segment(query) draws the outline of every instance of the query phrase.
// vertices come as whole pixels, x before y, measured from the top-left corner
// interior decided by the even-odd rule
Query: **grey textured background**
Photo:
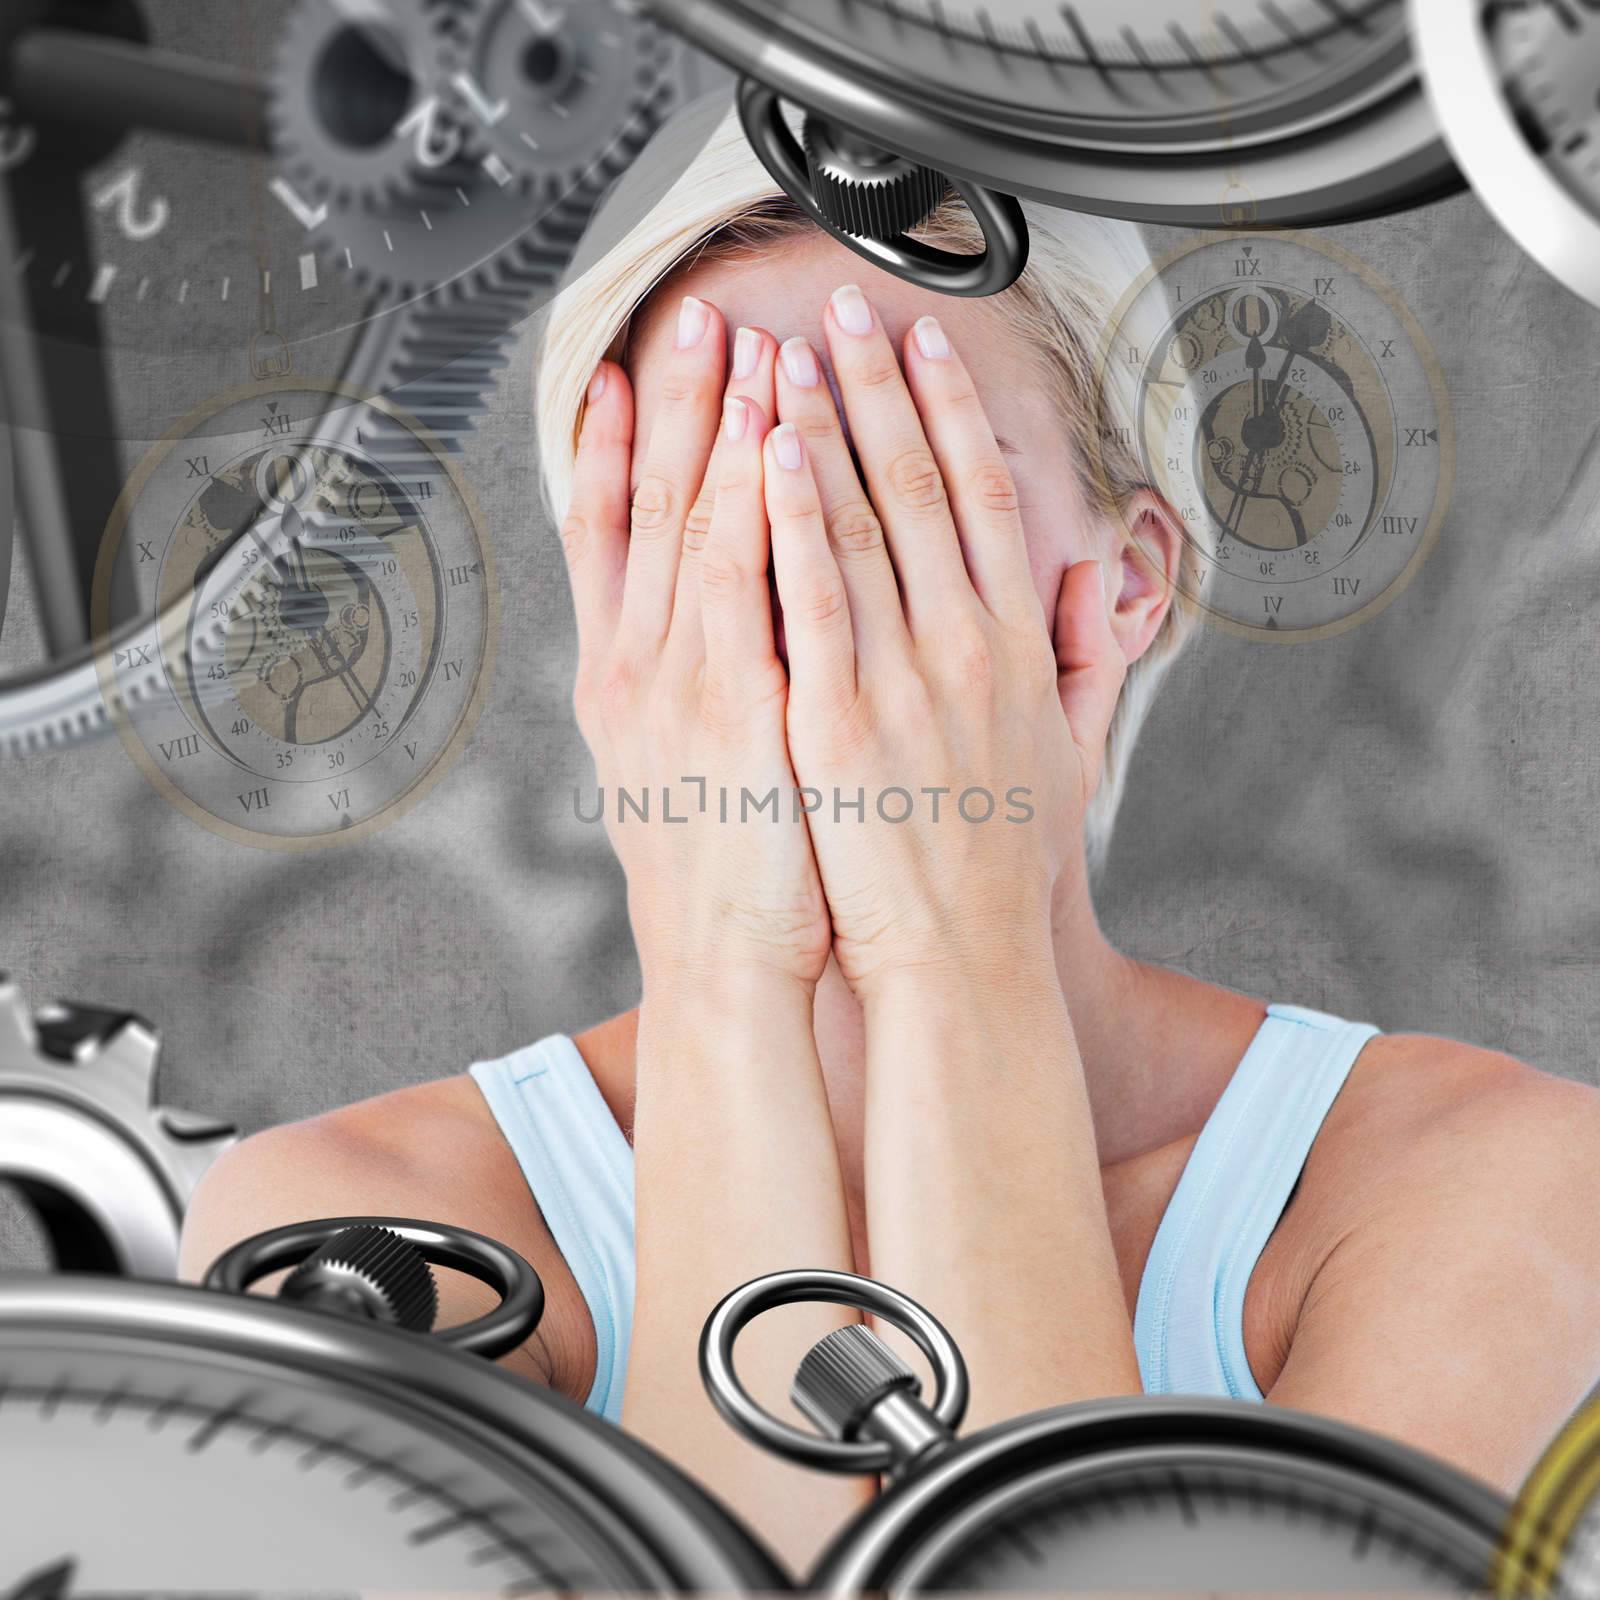
[[[1454,506],[1435,554],[1406,594],[1373,622],[1335,641],[1275,648],[1207,631],[1171,678],[1140,749],[1100,902],[1109,933],[1126,949],[1243,990],[1508,1050],[1553,1071],[1593,1080],[1597,1023],[1596,644],[1600,589],[1600,467],[1594,449],[1600,318],[1554,285],[1465,197],[1401,218],[1330,231],[1400,291],[1434,342],[1454,399],[1460,456]],[[0,960],[35,1002],[63,995],[139,1010],[164,1032],[163,1098],[256,1128],[462,1068],[555,1029],[575,1030],[635,1003],[636,975],[619,874],[600,831],[572,820],[572,786],[593,781],[568,708],[575,642],[558,544],[537,509],[528,341],[466,464],[490,521],[504,605],[496,678],[476,738],[423,805],[376,837],[340,851],[286,856],[253,852],[206,833],[154,794],[116,741],[0,768]],[[7,619],[0,662],[33,657],[33,620],[24,596]],[[0,1207],[0,1261],[34,1259],[27,1219]]]

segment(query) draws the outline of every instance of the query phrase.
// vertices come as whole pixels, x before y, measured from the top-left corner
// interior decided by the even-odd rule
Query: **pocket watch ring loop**
[[[520,1346],[536,1328],[544,1310],[544,1292],[536,1272],[519,1254],[496,1241],[461,1228],[383,1217],[350,1217],[292,1224],[265,1232],[234,1246],[215,1261],[204,1279],[206,1288],[241,1294],[267,1275],[297,1266],[347,1229],[384,1229],[412,1245],[429,1264],[459,1271],[494,1289],[500,1297],[499,1306],[473,1321],[435,1332],[432,1337],[464,1352],[495,1360]]]
[[[974,216],[986,239],[984,252],[971,255],[936,248],[910,236],[903,228],[879,238],[860,231],[861,218],[852,219],[854,208],[844,203],[846,183],[835,199],[827,199],[806,152],[785,119],[781,96],[752,78],[744,78],[738,92],[740,116],[749,142],[772,176],[817,225],[876,266],[914,284],[947,295],[976,298],[997,294],[1017,282],[1029,258],[1029,233],[1022,207],[1016,198],[961,179],[926,173],[942,196],[945,183],[955,188]]]
[[[801,1303],[839,1304],[874,1314],[912,1339],[933,1367],[937,1389],[931,1416],[953,1434],[964,1416],[970,1395],[965,1361],[948,1330],[917,1302],[891,1288],[854,1274],[828,1270],[792,1270],[765,1275],[726,1295],[706,1322],[700,1345],[700,1370],[707,1392],[723,1418],[748,1438],[782,1457],[816,1469],[848,1474],[891,1473],[901,1462],[894,1445],[884,1440],[827,1438],[777,1420],[753,1399],[736,1373],[732,1353],[739,1334],[755,1318],[782,1305]]]

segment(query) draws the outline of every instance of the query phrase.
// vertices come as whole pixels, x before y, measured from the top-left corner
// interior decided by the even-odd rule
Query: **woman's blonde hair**
[[[685,143],[705,143],[647,211],[639,201],[654,174],[649,154],[629,172],[598,221],[585,254],[549,310],[538,381],[537,416],[546,499],[558,525],[567,515],[586,388],[601,359],[623,360],[634,317],[664,280],[699,261],[763,258],[776,247],[816,232],[815,226],[774,181],[752,151],[734,115],[721,115],[706,138],[707,107],[701,106],[658,137],[668,161],[683,157]],[[1119,303],[1152,268],[1139,230],[1127,223],[1029,205],[1032,257],[1020,281],[991,302],[1033,348],[1045,353],[1047,378],[1070,442],[1087,506],[1127,532],[1121,512],[1138,492],[1151,487],[1138,454],[1137,362],[1122,359],[1128,349],[1149,351],[1162,332],[1145,309],[1143,327],[1121,323],[1109,337]],[[1193,630],[1191,607],[1174,602],[1149,649],[1129,670],[1108,736],[1102,780],[1085,823],[1090,865],[1104,861],[1133,747],[1161,680]],[[965,206],[952,196],[917,234],[932,243],[967,253],[982,247],[982,236]],[[1161,295],[1145,294],[1137,303],[1162,321]]]

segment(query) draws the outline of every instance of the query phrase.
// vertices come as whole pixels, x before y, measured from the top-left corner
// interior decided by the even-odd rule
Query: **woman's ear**
[[[1142,657],[1155,639],[1177,594],[1185,536],[1171,507],[1151,490],[1142,490],[1124,505],[1121,516],[1113,525],[1114,553],[1106,568],[1112,581],[1111,627],[1126,660],[1130,665]]]

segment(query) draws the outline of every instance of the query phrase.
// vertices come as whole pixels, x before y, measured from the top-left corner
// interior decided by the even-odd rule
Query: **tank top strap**
[[[1220,1395],[1255,1400],[1263,1398],[1246,1358],[1243,1333],[1244,1297],[1253,1268],[1283,1212],[1325,1118],[1363,1047],[1379,1030],[1300,1007],[1273,1005],[1200,1133],[1158,1229],[1142,1276],[1135,1318],[1135,1342],[1146,1392]]]
[[[553,1238],[581,1290],[595,1327],[596,1375],[586,1406],[617,1424],[620,1420],[632,1324],[635,1284],[634,1223],[635,1190],[633,1152],[572,1039],[557,1033],[499,1060],[474,1064],[470,1071],[513,1152]]]

